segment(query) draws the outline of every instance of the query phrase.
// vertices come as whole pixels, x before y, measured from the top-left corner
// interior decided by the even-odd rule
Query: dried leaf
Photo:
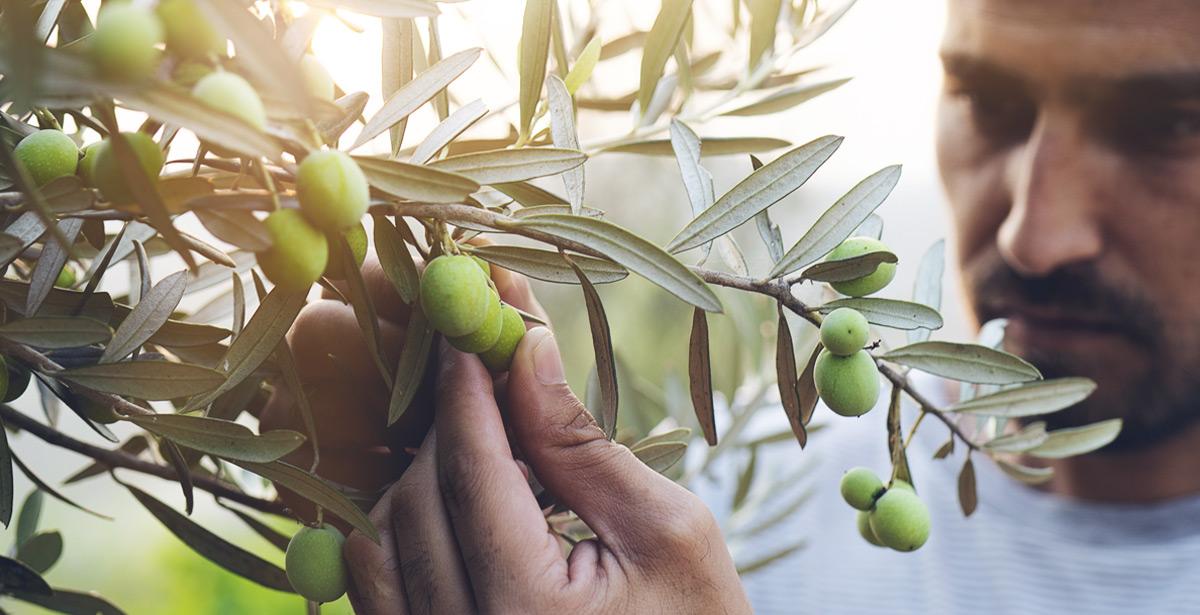
[[[689,345],[689,376],[691,396],[695,413],[707,443],[711,446],[717,445],[717,435],[715,422],[708,325],[706,311],[696,307],[693,312],[692,326]]]
[[[802,404],[797,387],[797,371],[792,337],[782,305],[777,303],[778,324],[775,362],[778,387],[782,405],[794,435],[802,448],[807,444],[807,433],[802,419],[803,411]]]
[[[609,325],[601,299],[585,273],[574,263],[573,259],[564,254],[562,256],[575,273],[580,283],[584,295],[596,362],[596,370],[600,393],[600,408],[589,408],[608,437],[612,439],[616,431],[619,399],[617,373]]]
[[[907,453],[903,439],[900,411],[901,407],[901,388],[893,385],[891,394],[887,421],[888,441],[888,448],[893,469],[892,480],[902,480],[916,487],[911,475],[907,457]]]
[[[968,517],[977,509],[978,499],[975,472],[972,459],[968,456],[960,472],[958,479],[958,498],[964,517]]]
[[[800,403],[800,418],[801,424],[808,427],[818,402],[819,396],[815,385],[814,374],[816,361],[824,347],[818,343],[814,348],[806,364],[805,368],[797,381],[796,387]]]

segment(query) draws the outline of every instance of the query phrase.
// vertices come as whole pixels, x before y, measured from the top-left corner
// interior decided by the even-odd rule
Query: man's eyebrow
[[[1112,81],[1109,86],[1114,94],[1121,94],[1138,97],[1155,97],[1181,99],[1200,98],[1200,70],[1196,71],[1185,71],[1141,74],[1133,75]]]
[[[973,55],[959,52],[943,52],[941,56],[945,73],[958,79],[968,81],[1023,85],[1025,81],[1020,75],[990,60]]]

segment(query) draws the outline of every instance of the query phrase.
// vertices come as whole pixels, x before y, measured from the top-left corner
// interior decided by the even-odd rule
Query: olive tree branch
[[[398,203],[390,207],[390,213],[402,216],[437,219],[442,221],[471,223],[499,229],[583,254],[608,260],[607,255],[582,244],[546,233],[521,227],[518,220],[480,207],[457,204]],[[820,326],[822,318],[817,309],[804,303],[792,293],[792,283],[784,279],[762,280],[693,266],[689,266],[690,270],[708,283],[723,287],[766,295],[778,301],[786,308],[815,326]],[[979,448],[946,413],[911,385],[906,376],[874,356],[879,373],[911,397],[923,411],[934,415],[971,449]]]
[[[65,369],[52,359],[28,346],[5,339],[0,337],[0,353],[18,358],[44,375],[54,378]],[[153,410],[133,403],[119,396],[94,390],[78,384],[72,384],[71,390],[100,403],[109,404],[118,412],[125,415],[153,415],[157,413]]]
[[[111,468],[123,468],[177,482],[178,477],[174,468],[152,462],[119,450],[112,450],[90,444],[71,437],[20,412],[6,404],[0,404],[0,416],[6,424],[28,432],[49,444],[81,454]],[[282,502],[255,497],[238,490],[215,478],[203,475],[192,475],[193,485],[218,497],[241,504],[262,512],[285,516],[289,513]]]

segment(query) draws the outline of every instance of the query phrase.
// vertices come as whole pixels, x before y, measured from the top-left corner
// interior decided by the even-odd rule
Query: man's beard
[[[1023,277],[998,259],[973,274],[969,287],[977,316],[983,321],[1006,316],[1004,306],[1011,303],[1092,317],[1105,321],[1105,328],[1138,347],[1144,361],[1137,367],[1129,366],[1127,357],[1080,356],[1047,349],[1030,348],[1023,357],[1038,367],[1046,378],[1080,376],[1100,379],[1098,391],[1076,406],[1042,417],[1031,417],[1025,421],[1045,420],[1048,429],[1075,427],[1111,418],[1123,418],[1121,434],[1102,452],[1125,452],[1146,449],[1172,436],[1200,420],[1200,379],[1188,376],[1200,373],[1200,362],[1193,346],[1194,329],[1183,331],[1167,327],[1156,305],[1144,296],[1106,281],[1092,263],[1068,266],[1038,278]],[[1117,369],[1126,370],[1122,377],[1104,380],[1093,375]]]

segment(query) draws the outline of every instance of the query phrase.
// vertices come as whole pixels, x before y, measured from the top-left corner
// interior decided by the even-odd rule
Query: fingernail
[[[561,360],[554,336],[547,327],[535,327],[525,334],[531,336],[534,344],[533,357],[535,375],[540,383],[544,385],[560,384],[565,383],[565,377]]]

